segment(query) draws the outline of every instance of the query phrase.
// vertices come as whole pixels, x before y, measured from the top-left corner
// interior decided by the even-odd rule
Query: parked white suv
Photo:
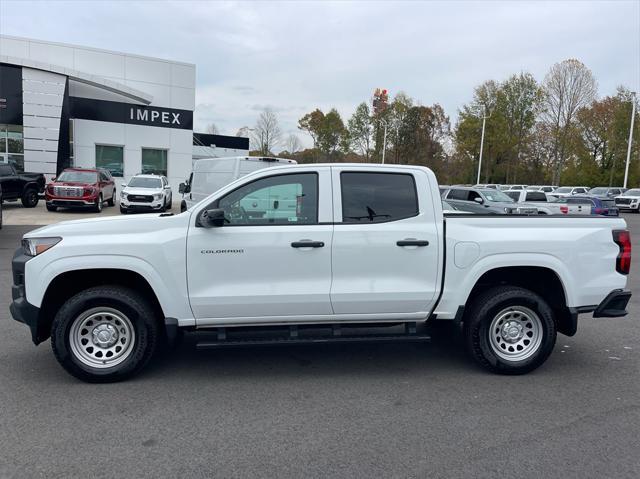
[[[620,210],[630,210],[636,212],[636,213],[640,212],[640,188],[634,188],[628,190],[619,196],[615,197],[615,206]]]
[[[172,201],[172,191],[166,176],[147,174],[141,174],[133,177],[128,184],[123,183],[120,195],[120,211],[124,214],[137,211],[148,212],[158,211],[163,212],[171,209]]]

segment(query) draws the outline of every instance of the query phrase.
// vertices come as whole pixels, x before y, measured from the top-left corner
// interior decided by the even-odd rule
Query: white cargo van
[[[179,192],[184,196],[181,205],[181,213],[219,189],[237,179],[257,170],[273,166],[282,166],[288,164],[297,164],[295,160],[267,157],[243,157],[208,158],[200,159],[195,162],[193,171],[186,183],[179,184]]]

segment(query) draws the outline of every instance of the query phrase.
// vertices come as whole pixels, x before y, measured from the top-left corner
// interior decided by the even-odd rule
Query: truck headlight
[[[47,237],[43,238],[22,238],[22,248],[25,255],[32,256],[36,256],[46,251],[54,246],[63,239],[59,237]]]
[[[159,200],[162,199],[162,193],[157,193],[159,194],[154,194],[154,198],[155,200]]]
[[[126,195],[125,191],[121,191],[120,194],[120,198],[125,198],[126,196]]]

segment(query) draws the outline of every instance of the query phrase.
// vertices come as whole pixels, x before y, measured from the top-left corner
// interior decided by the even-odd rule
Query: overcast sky
[[[620,83],[634,90],[640,90],[640,0],[616,1],[490,2],[486,1],[410,2],[241,2],[237,3],[134,1],[58,1],[37,2],[0,0],[0,33],[83,45],[194,63],[197,64],[196,130],[213,121],[224,134],[234,134],[240,126],[253,125],[260,110],[268,105],[277,112],[284,133],[297,132],[306,145],[311,142],[297,128],[297,119],[310,110],[336,107],[346,120],[359,102],[369,99],[375,87],[387,87],[392,95],[402,90],[423,104],[440,103],[454,122],[460,106],[471,99],[474,86],[488,79],[501,80],[514,73],[529,70],[540,82],[552,63],[573,57],[583,61],[597,77],[600,96],[611,94]]]

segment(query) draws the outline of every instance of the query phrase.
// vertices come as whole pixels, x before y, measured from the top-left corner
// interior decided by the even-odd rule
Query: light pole
[[[384,125],[383,143],[382,160],[382,164],[385,164],[386,142],[387,134],[387,130],[388,124],[386,120],[380,118],[380,122]]]
[[[479,159],[478,171],[477,176],[477,180],[476,184],[480,184],[481,172],[482,159],[483,151],[483,147],[485,131],[486,119],[491,116],[486,114],[486,109],[485,107],[484,111],[482,127],[481,141]]]
[[[630,129],[628,142],[628,146],[626,162],[624,180],[623,188],[627,188],[627,183],[631,152],[633,136],[633,132],[635,116],[636,100],[636,92],[631,92],[632,110]]]

